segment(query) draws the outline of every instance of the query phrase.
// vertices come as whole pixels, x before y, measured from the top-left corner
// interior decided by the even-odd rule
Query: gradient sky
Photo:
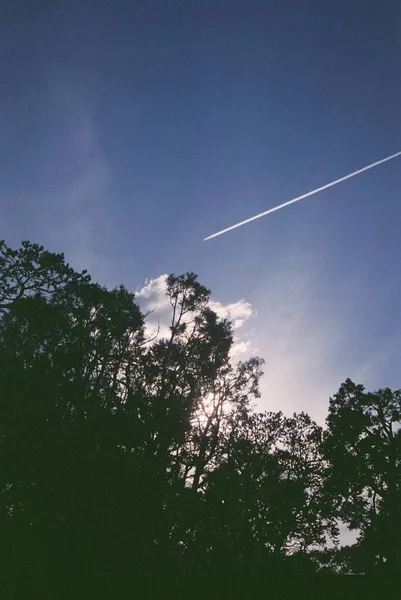
[[[238,319],[236,331],[241,347],[266,358],[261,409],[307,410],[321,422],[325,415],[329,398],[347,376],[370,387],[401,387],[399,371],[401,344],[401,159],[397,159],[302,202],[208,242],[201,241],[207,235],[310,190],[401,149],[401,5],[398,0],[225,0],[27,1],[3,0],[0,11],[0,220],[0,236],[16,248],[24,238],[40,243],[50,250],[63,252],[75,268],[88,268],[95,279],[112,286],[124,282],[131,290],[143,288],[140,297],[157,303],[162,273],[195,271],[212,292],[220,312]]]

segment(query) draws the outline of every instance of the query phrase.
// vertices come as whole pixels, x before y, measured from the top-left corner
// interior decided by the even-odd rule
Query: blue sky
[[[262,355],[266,363],[261,409],[307,410],[320,421],[324,418],[329,397],[348,376],[369,387],[400,386],[401,319],[399,262],[401,254],[401,159],[397,159],[302,202],[208,242],[202,242],[206,235],[297,196],[401,149],[401,6],[397,0],[329,1],[259,0],[27,1],[4,0],[1,7],[0,166],[0,235],[15,247],[25,238],[64,253],[76,268],[88,268],[95,279],[112,286],[122,281],[132,289],[146,288],[141,297],[156,300],[162,273],[194,271],[212,291],[221,313],[244,317],[236,332],[244,350]]]

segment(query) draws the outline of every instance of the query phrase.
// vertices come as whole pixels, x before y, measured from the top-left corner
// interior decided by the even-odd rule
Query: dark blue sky
[[[113,285],[123,280],[132,289],[166,272],[195,271],[224,304],[244,298],[254,307],[252,346],[267,359],[265,398],[298,409],[297,388],[315,411],[347,376],[363,378],[367,385],[401,385],[397,382],[401,333],[399,260],[401,256],[401,158],[291,207],[205,243],[203,237],[401,149],[401,4],[395,0],[370,1],[258,0],[29,1],[5,0],[1,3],[0,180],[2,235],[12,246],[27,238],[64,253],[76,267],[89,267],[95,278]]]

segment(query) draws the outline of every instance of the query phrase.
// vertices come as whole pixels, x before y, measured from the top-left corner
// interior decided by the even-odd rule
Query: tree
[[[325,443],[325,455],[331,464],[328,493],[338,498],[337,510],[339,515],[351,528],[360,530],[358,545],[358,570],[363,572],[380,571],[389,571],[396,572],[400,566],[401,535],[400,518],[400,500],[401,434],[400,428],[401,408],[401,391],[393,392],[388,388],[372,393],[365,392],[363,386],[355,384],[348,378],[330,402]]]
[[[324,500],[325,467],[321,452],[322,430],[304,413],[287,418],[280,413],[250,413],[243,415],[235,415],[230,425],[220,463],[206,478],[204,501],[205,522],[200,525],[198,544],[202,542],[204,555],[207,550],[214,561],[222,557],[231,562],[237,562],[249,565],[269,565],[273,568],[301,569],[313,568],[306,554],[317,545],[325,546],[326,538],[336,540],[338,535],[337,527],[329,507]]]
[[[59,288],[74,282],[89,282],[90,278],[86,271],[77,274],[65,261],[63,254],[56,254],[45,251],[43,247],[23,240],[21,249],[14,250],[7,246],[4,240],[0,240],[0,311],[7,309],[15,302],[34,293],[39,293],[46,298]]]
[[[4,548],[14,539],[22,568],[27,574],[29,562],[33,571],[68,561],[72,572],[84,564],[96,570],[106,565],[109,572],[138,573],[144,566],[180,553],[185,532],[180,526],[179,514],[196,521],[192,507],[197,505],[201,479],[218,455],[219,431],[231,405],[245,406],[252,394],[256,395],[261,362],[256,359],[232,368],[229,359],[232,336],[230,322],[218,318],[208,305],[210,293],[192,273],[168,279],[167,292],[172,306],[171,338],[149,341],[144,338],[144,320],[133,295],[122,286],[111,291],[91,282],[89,276],[77,274],[64,263],[63,257],[49,254],[40,247],[25,243],[19,252],[2,246],[3,315],[0,322],[0,441],[2,468],[0,505]],[[201,413],[211,397],[208,419],[202,421]]]
[[[120,370],[124,364],[138,362],[143,336],[143,318],[131,294],[121,287],[110,292],[72,273],[68,283],[63,282],[48,296],[40,290],[27,297],[17,298],[10,304],[0,323],[0,436],[2,469],[1,474],[1,504],[4,532],[3,541],[17,539],[16,531],[22,535],[19,547],[21,563],[32,562],[35,569],[49,561],[61,562],[68,556],[85,557],[85,563],[90,564],[107,546],[114,524],[117,532],[123,530],[114,517],[116,508],[111,506],[113,496],[126,482],[126,462],[118,444],[120,434],[124,435],[123,402]]]
[[[71,582],[84,570],[90,587],[96,577],[99,589],[114,595],[116,583],[125,580],[136,586],[148,567],[166,576],[168,572],[190,573],[194,581],[204,581],[207,568],[226,574],[252,568],[256,574],[285,575],[323,573],[395,572],[398,566],[400,527],[400,393],[385,389],[370,395],[347,379],[331,401],[326,432],[304,412],[288,417],[279,412],[257,412],[253,404],[258,397],[263,360],[256,357],[234,365],[230,357],[233,341],[232,325],[211,310],[210,293],[193,272],[167,278],[166,293],[172,310],[168,337],[145,338],[146,317],[137,306],[135,295],[122,286],[109,290],[93,282],[86,272],[77,273],[66,264],[63,255],[50,254],[41,247],[24,241],[20,250],[12,250],[0,242],[0,547],[5,570],[29,588],[36,572],[42,574],[42,583],[60,579],[62,570],[67,568]],[[328,550],[328,542],[338,542],[337,518],[362,531],[357,545]]]
[[[148,428],[148,464],[154,464],[157,472],[157,488],[163,500],[163,510],[155,523],[158,552],[164,557],[169,553],[181,555],[193,535],[195,514],[199,509],[199,493],[206,473],[214,467],[219,458],[220,437],[229,416],[233,411],[244,410],[251,400],[258,395],[258,382],[261,375],[262,360],[255,358],[234,367],[230,364],[230,350],[233,342],[231,325],[226,319],[219,319],[209,306],[210,290],[199,284],[196,275],[189,273],[178,277],[170,276],[167,281],[167,293],[172,311],[169,339],[160,339],[151,344],[143,356],[142,369],[131,377],[131,383],[138,392],[134,400],[136,406],[141,403],[142,421]]]

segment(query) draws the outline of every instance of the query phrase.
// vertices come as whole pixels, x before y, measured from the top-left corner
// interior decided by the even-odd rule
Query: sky
[[[204,243],[205,236],[327,183],[401,149],[401,4],[396,0],[302,0],[77,0],[2,0],[0,11],[0,237],[16,248],[24,238],[41,244],[51,251],[62,252],[75,269],[87,268],[95,280],[110,287],[122,283],[139,292],[141,304],[163,309],[164,274],[192,271],[212,290],[216,311],[235,320],[236,360],[256,354],[266,359],[260,410],[307,411],[321,423],[325,418],[329,400],[347,376],[371,389],[388,386],[400,389],[399,362],[401,347],[401,235],[401,159],[397,159],[292,206]]]

